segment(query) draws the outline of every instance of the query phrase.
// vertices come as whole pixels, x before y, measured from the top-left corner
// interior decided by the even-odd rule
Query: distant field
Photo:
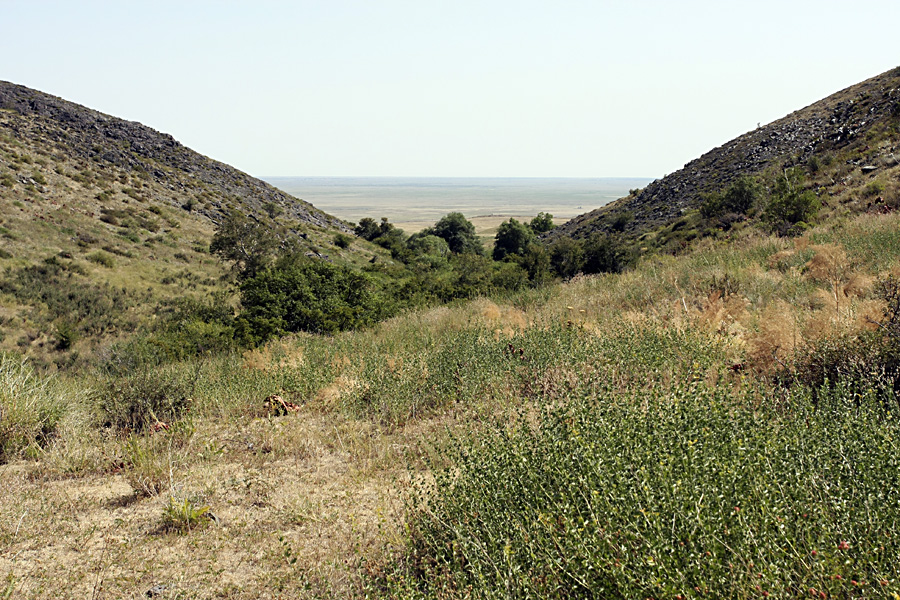
[[[629,190],[643,187],[650,182],[650,178],[446,178],[266,177],[266,181],[330,214],[355,222],[364,217],[379,219],[384,216],[410,233],[430,225],[449,212],[461,212],[474,222],[480,233],[486,233],[511,216],[522,219],[529,219],[540,212],[550,212],[557,223],[597,208],[628,194]]]

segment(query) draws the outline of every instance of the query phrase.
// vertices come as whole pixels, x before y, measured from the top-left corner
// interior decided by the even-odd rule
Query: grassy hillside
[[[238,211],[271,231],[284,230],[310,255],[343,264],[362,266],[377,255],[386,256],[384,251],[359,239],[339,248],[334,236],[352,232],[347,224],[248,175],[189,150],[170,137],[134,122],[124,121],[21,86],[0,81],[0,348],[26,355],[45,365],[67,366],[90,360],[111,344],[153,324],[161,305],[183,298],[202,299],[231,290],[221,279],[228,271],[209,251],[211,237],[230,210]]]

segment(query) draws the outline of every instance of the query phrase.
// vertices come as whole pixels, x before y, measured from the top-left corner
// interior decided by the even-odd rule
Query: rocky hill
[[[47,151],[88,162],[98,169],[110,167],[157,182],[170,192],[167,199],[176,207],[187,204],[193,197],[196,213],[217,222],[226,208],[233,207],[249,213],[261,213],[275,205],[288,218],[323,227],[332,227],[349,231],[345,223],[277,189],[230,166],[208,158],[182,145],[172,137],[136,122],[119,119],[59,98],[15,84],[0,81],[0,131],[20,142],[26,141],[36,142]],[[20,183],[27,184],[29,179],[24,175],[18,178]]]
[[[794,166],[808,166],[819,195],[842,195],[848,187],[861,185],[898,165],[900,137],[897,127],[900,116],[900,67],[848,88],[774,122],[760,127],[718,147],[685,165],[682,169],[653,182],[645,188],[606,206],[574,218],[551,233],[550,238],[569,236],[580,240],[596,232],[609,232],[618,227],[633,236],[665,225],[700,207],[705,194],[721,192],[741,175],[759,176]],[[628,215],[628,223],[614,218],[622,214]]]

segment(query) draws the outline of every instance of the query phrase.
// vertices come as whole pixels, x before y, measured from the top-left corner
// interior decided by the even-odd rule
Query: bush
[[[484,249],[481,240],[476,234],[474,225],[464,217],[463,213],[453,212],[440,219],[433,227],[426,230],[427,234],[435,235],[444,239],[448,244],[451,252],[458,254],[484,254]]]
[[[104,416],[104,425],[122,431],[139,432],[152,428],[159,422],[170,424],[183,416],[189,408],[188,386],[177,378],[159,371],[142,370],[132,375],[110,379],[99,402]]]
[[[802,189],[803,177],[799,169],[795,168],[785,171],[776,181],[773,192],[763,212],[763,219],[769,224],[773,231],[781,235],[787,235],[798,230],[797,225],[809,223],[818,213],[821,203],[813,191]]]
[[[634,263],[636,257],[618,236],[595,234],[583,244],[584,260],[582,267],[583,272],[587,274],[600,273],[618,273],[623,271]]]
[[[716,225],[723,227],[727,230],[733,223],[742,219],[744,215],[754,207],[760,195],[760,188],[755,179],[747,176],[741,176],[726,189],[724,193],[713,193],[706,196],[700,207],[700,213],[706,219],[716,221]]]
[[[378,237],[383,233],[382,229],[374,219],[367,217],[360,220],[353,232],[358,236],[368,241],[372,241]],[[387,222],[386,218],[383,222]]]
[[[333,241],[336,246],[342,249],[347,249],[350,245],[352,240],[349,236],[339,233],[334,236]]]
[[[860,397],[866,392],[873,393],[884,403],[897,402],[900,409],[900,395],[894,396],[895,390],[900,391],[900,281],[891,275],[877,282],[876,294],[887,303],[883,320],[870,323],[877,328],[873,331],[864,331],[858,334],[828,337],[809,344],[799,350],[793,360],[790,370],[781,374],[782,381],[786,383],[797,382],[807,387],[815,401],[825,392],[840,382]]]
[[[71,323],[67,321],[61,321],[56,325],[57,337],[57,348],[60,350],[70,350],[80,337],[80,335],[76,327]]]
[[[553,215],[549,213],[541,212],[531,220],[528,226],[535,234],[539,234],[547,232],[555,228],[555,225],[552,220]]]
[[[550,263],[553,270],[559,277],[566,278],[571,278],[582,271],[584,264],[584,248],[580,242],[568,237],[560,237],[550,248]]]
[[[115,268],[115,261],[113,257],[107,253],[102,251],[98,251],[94,253],[87,256],[86,258],[90,261],[107,268]]]
[[[529,245],[536,242],[536,238],[534,232],[527,226],[519,222],[515,218],[511,218],[500,225],[495,236],[495,243],[492,254],[494,261],[501,261],[507,258],[507,256],[523,256]]]
[[[284,333],[301,331],[329,333],[371,325],[391,313],[384,298],[377,292],[373,281],[348,267],[309,259],[301,255],[281,257],[274,266],[241,283],[241,302],[243,310],[239,316],[239,327],[248,343],[256,343]]]

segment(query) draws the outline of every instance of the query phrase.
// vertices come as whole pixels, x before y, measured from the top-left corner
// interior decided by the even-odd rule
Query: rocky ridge
[[[604,216],[616,213],[629,212],[632,218],[626,226],[626,233],[637,234],[670,222],[699,207],[705,194],[722,191],[739,176],[760,174],[769,169],[782,169],[807,163],[813,156],[858,146],[861,155],[849,161],[862,174],[870,174],[885,166],[895,166],[898,161],[897,149],[893,143],[872,150],[867,143],[870,133],[900,118],[900,67],[850,87],[783,118],[734,139],[688,163],[680,170],[651,183],[647,187],[611,204],[574,218],[548,235],[551,239],[564,236],[582,239],[597,231],[608,232],[612,230],[612,224],[604,221]]]
[[[6,131],[16,139],[29,139],[66,156],[80,158],[99,166],[113,167],[154,179],[172,192],[175,201],[202,194],[210,201],[198,204],[194,212],[217,223],[230,207],[252,214],[272,209],[273,204],[284,217],[320,227],[351,231],[346,223],[239,170],[204,156],[184,146],[171,136],[136,122],[113,117],[60,98],[16,84],[0,81],[0,132]]]

